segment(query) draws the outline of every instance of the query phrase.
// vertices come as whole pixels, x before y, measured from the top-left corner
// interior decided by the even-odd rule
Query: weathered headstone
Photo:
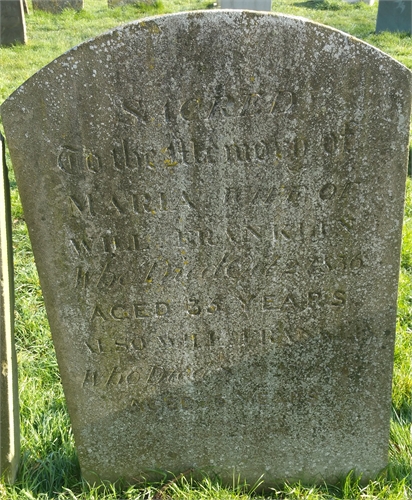
[[[129,4],[143,3],[152,4],[154,0],[108,0],[108,6],[109,8],[113,8],[126,5]]]
[[[113,8],[129,4],[133,4],[137,3],[138,0],[108,0],[108,6],[109,8]]]
[[[32,0],[33,10],[41,10],[57,14],[57,13],[61,13],[64,9],[82,10],[84,4],[83,0]]]
[[[69,51],[32,77],[3,104],[1,110],[42,285],[83,474],[88,481],[157,478],[156,469],[178,473],[193,468],[217,472],[227,483],[239,475],[252,484],[263,474],[267,486],[281,480],[332,481],[353,469],[367,480],[387,464],[392,368],[400,246],[409,131],[411,74],[405,67],[376,49],[341,32],[299,18],[242,11],[206,11],[151,18],[123,26]]]
[[[412,33],[412,0],[379,0],[376,30],[377,33],[384,31],[395,32],[405,32]]]
[[[0,0],[0,46],[8,46],[16,44],[22,44],[26,43],[26,29],[23,6],[22,0]]]
[[[1,363],[0,386],[0,475],[8,482],[14,482],[19,462],[20,449],[19,418],[19,409],[17,383],[17,363],[14,342],[13,330],[14,320],[13,266],[12,259],[11,222],[9,188],[7,170],[5,163],[5,152],[3,138],[0,133],[0,167],[1,171],[0,182],[0,279],[1,286],[0,295],[0,353]]]

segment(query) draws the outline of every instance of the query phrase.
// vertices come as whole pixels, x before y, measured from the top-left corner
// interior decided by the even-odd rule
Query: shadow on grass
[[[122,481],[97,485],[91,485],[80,479],[80,471],[76,457],[57,457],[51,453],[44,461],[35,460],[27,454],[23,459],[23,469],[19,475],[19,480],[16,484],[16,490],[22,492],[25,498],[50,500],[75,499],[89,499],[106,498],[112,500],[138,499],[169,500],[176,498],[215,500],[219,499],[236,500],[268,500],[305,499],[322,500],[330,499],[381,498],[381,496],[374,496],[391,489],[390,481],[394,481],[400,486],[397,491],[411,492],[408,463],[391,462],[375,480],[363,481],[361,475],[357,475],[352,471],[334,484],[311,484],[300,481],[280,484],[276,487],[264,488],[260,480],[254,485],[248,485],[235,478],[232,486],[224,485],[218,476],[190,470],[176,476],[165,474],[162,482],[144,482],[134,485],[128,485]],[[53,474],[53,470],[58,473],[58,477]]]
[[[47,495],[47,498],[58,498],[60,494],[65,492],[67,488],[75,488],[80,490],[81,484],[80,467],[75,452],[70,456],[59,450],[53,451],[45,457],[36,457],[28,450],[22,454],[18,475],[14,486],[16,490],[27,490],[37,497],[37,495]]]
[[[412,414],[410,406],[405,402],[399,407],[392,406],[392,413],[391,417],[393,421],[397,422],[402,425],[408,425],[412,424]]]
[[[302,2],[297,2],[293,4],[296,7],[306,8],[316,10],[326,10],[333,11],[344,10],[348,9],[349,5],[341,0],[309,0]]]

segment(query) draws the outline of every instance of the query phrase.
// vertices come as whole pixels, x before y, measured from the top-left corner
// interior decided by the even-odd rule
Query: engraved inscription
[[[210,299],[202,302],[199,298],[191,297],[186,299],[184,303],[169,301],[118,303],[107,305],[96,304],[93,308],[90,316],[91,320],[116,321],[149,319],[154,318],[158,319],[177,314],[181,316],[194,317],[202,315],[214,315],[228,308],[223,304],[230,302],[236,306],[237,312],[249,312],[252,308],[259,309],[258,303],[262,304],[260,310],[286,312],[291,310],[303,311],[309,308],[314,308],[330,306],[335,307],[345,307],[347,300],[346,291],[337,289],[329,291],[315,289],[303,294],[299,292],[292,292],[280,294],[244,294],[228,295],[225,299],[221,298]]]
[[[135,391],[168,386],[203,377],[209,373],[202,362],[193,362],[196,353],[213,353],[212,367],[229,368],[233,359],[250,349],[263,353],[270,349],[284,349],[310,342],[318,333],[310,321],[344,315],[353,298],[346,280],[357,276],[369,266],[368,251],[355,239],[360,225],[365,223],[365,215],[358,203],[365,188],[357,167],[350,158],[357,145],[357,123],[345,120],[340,127],[321,130],[315,135],[299,129],[291,119],[299,103],[299,94],[282,89],[272,92],[248,92],[237,95],[221,92],[217,95],[201,93],[178,100],[166,98],[161,109],[151,109],[146,101],[138,96],[118,100],[119,134],[101,148],[62,146],[56,154],[58,170],[69,187],[65,212],[70,216],[69,247],[74,266],[72,284],[86,298],[96,290],[102,298],[87,305],[92,331],[84,346],[89,362],[82,384],[85,389]],[[247,136],[243,134],[218,139],[196,134],[196,126],[218,126],[234,121],[239,122],[269,120],[271,133]],[[219,177],[226,168],[239,170],[239,178],[224,177],[223,183]],[[323,175],[310,175],[321,161],[328,165]],[[111,187],[100,194],[100,179],[113,179]],[[174,353],[186,353],[187,359],[171,366],[169,360],[176,357]],[[151,137],[154,123],[162,132],[161,139],[151,141]],[[132,398],[132,408],[146,405],[137,396]],[[99,359],[105,359],[102,366],[92,364]],[[350,176],[340,173],[349,166]],[[211,192],[204,197],[203,186]],[[143,362],[143,356],[149,356],[150,362]],[[283,127],[275,126],[280,117]]]

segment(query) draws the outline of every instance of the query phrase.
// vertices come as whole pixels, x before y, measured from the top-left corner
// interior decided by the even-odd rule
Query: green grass
[[[91,499],[198,500],[245,500],[251,496],[241,482],[235,481],[232,488],[223,488],[217,479],[208,477],[196,482],[188,474],[163,485],[143,485],[124,489],[118,484],[99,489],[91,488],[81,480],[74,444],[38,279],[17,189],[11,172],[13,222],[16,279],[16,339],[18,355],[21,412],[22,452],[20,471],[15,486],[0,485],[0,499]],[[412,499],[412,446],[410,430],[412,405],[412,182],[408,181],[407,189],[398,307],[397,335],[396,339],[393,390],[393,416],[391,424],[390,453],[389,465],[379,478],[364,485],[350,475],[339,484],[314,486],[297,484],[285,484],[276,490],[267,491],[265,496],[280,499],[322,500],[331,499]],[[28,45],[0,49],[0,103],[33,73],[71,47],[83,41],[120,24],[148,15],[211,7],[211,2],[199,0],[163,0],[150,5],[139,4],[108,10],[105,0],[85,0],[85,9],[78,13],[68,10],[59,15],[33,12],[27,17]],[[370,7],[362,3],[350,5],[338,0],[315,0],[303,1],[273,0],[271,10],[305,17],[341,29],[374,45],[412,69],[412,38],[404,34],[374,33],[378,4]]]

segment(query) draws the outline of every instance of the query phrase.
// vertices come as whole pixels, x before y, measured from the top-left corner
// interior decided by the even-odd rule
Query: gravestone
[[[377,474],[387,463],[398,273],[409,131],[411,74],[405,67],[378,50],[341,32],[300,18],[242,11],[202,11],[150,18],[120,27],[64,54],[27,81],[0,107],[45,299],[83,475],[88,481],[124,479],[131,482],[162,477],[161,470],[178,474],[191,468],[215,472],[229,485],[238,474],[252,484],[262,476],[269,487],[281,480],[333,481],[352,469],[366,479]]]
[[[366,4],[371,6],[372,5],[373,5],[375,0],[343,0],[347,3],[359,3],[361,1]]]
[[[33,10],[41,10],[56,14],[61,13],[65,9],[73,9],[79,11],[83,9],[84,4],[83,0],[32,0]]]
[[[108,0],[108,6],[109,8],[113,8],[124,5],[137,3],[137,0]]]
[[[26,29],[23,6],[22,0],[0,0],[0,46],[8,46],[16,44],[22,44],[26,43]]]
[[[271,0],[218,0],[217,4],[219,8],[228,9],[244,9],[262,11],[271,11]]]
[[[109,8],[113,8],[126,5],[129,4],[144,3],[148,4],[152,4],[154,2],[151,0],[108,0],[108,6]]]
[[[19,462],[20,449],[19,426],[19,408],[17,382],[17,363],[13,336],[14,314],[13,275],[11,229],[11,214],[9,188],[7,170],[5,162],[5,152],[3,138],[0,133],[0,160],[1,164],[0,199],[0,249],[0,279],[1,285],[0,308],[0,354],[1,360],[0,389],[0,474],[9,484],[14,482]]]
[[[384,31],[395,32],[403,32],[412,33],[412,0],[379,0],[376,30],[377,33]]]

